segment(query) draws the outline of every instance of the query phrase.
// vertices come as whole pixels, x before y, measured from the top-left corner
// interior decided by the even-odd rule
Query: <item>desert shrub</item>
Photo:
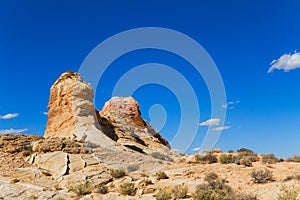
[[[280,190],[280,192],[277,197],[277,200],[297,200],[298,194],[297,189],[296,191],[294,187],[281,186],[283,187]]]
[[[214,149],[210,152],[215,153],[222,153],[222,149],[217,148],[215,149]]]
[[[228,150],[228,153],[234,153],[234,151],[232,150]]]
[[[206,174],[204,180],[208,182],[211,182],[217,179],[218,177],[219,176],[215,173],[213,172],[209,172],[211,173]]]
[[[252,166],[252,161],[251,157],[247,156],[246,157],[242,157],[238,162],[239,165],[243,165],[247,167],[252,167],[253,165]]]
[[[196,200],[216,200],[214,191],[212,190],[197,190],[192,196],[193,199]]]
[[[172,198],[171,193],[168,191],[162,190],[162,189],[158,191],[156,195],[155,193],[155,199],[158,200],[171,200]]]
[[[300,179],[300,174],[292,174],[294,175],[290,175],[285,178],[284,181],[288,181],[295,180],[299,181]]]
[[[159,173],[158,171],[155,175],[157,178],[157,180],[166,179],[168,179],[169,178],[165,172],[161,171]]]
[[[237,157],[236,155],[235,163],[239,165],[252,166],[252,162],[257,162],[259,159],[257,155],[257,153],[256,155],[253,151],[243,148],[241,149],[239,149],[238,152]]]
[[[266,154],[262,156],[262,161],[261,159],[262,163],[267,164],[273,164],[278,162],[279,161],[275,156],[274,154]]]
[[[128,173],[132,172],[137,171],[139,167],[136,165],[130,165],[127,167],[127,171]]]
[[[236,157],[231,154],[222,154],[219,158],[219,162],[222,164],[224,164],[235,163]]]
[[[129,195],[134,196],[136,192],[136,189],[133,183],[124,183],[120,185],[120,193],[124,195]]]
[[[211,153],[207,153],[209,154],[196,154],[195,157],[196,162],[198,162],[202,164],[208,164],[217,163],[218,161],[217,157]]]
[[[108,187],[105,185],[102,184],[98,186],[97,191],[98,193],[103,194],[107,194],[108,192]]]
[[[154,152],[149,155],[156,159],[165,160],[166,161],[173,162],[173,159],[167,155],[163,154],[159,152]]]
[[[296,155],[292,157],[287,159],[288,162],[300,162],[300,155]]]
[[[187,196],[188,191],[188,187],[184,184],[180,185],[177,185],[173,188],[171,192],[174,199],[186,198]]]
[[[207,184],[202,184],[198,185],[196,191],[192,196],[193,199],[196,200],[235,200],[235,195],[233,191],[230,186],[226,185],[225,180],[216,180],[211,182],[210,182]]]
[[[78,184],[74,186],[73,185],[70,189],[70,191],[72,191],[78,195],[79,196],[81,196],[86,195],[91,193],[93,189],[92,184],[90,182],[86,182],[84,183]]]
[[[239,194],[237,195],[236,196],[236,200],[257,200],[257,196],[256,195],[246,194]]]
[[[259,184],[268,183],[266,182],[271,182],[273,179],[272,175],[272,171],[271,171],[267,169],[263,170],[256,170],[252,171],[251,176],[253,178],[253,182]]]
[[[241,148],[237,150],[238,153],[243,152],[248,152],[253,154],[254,152],[252,150],[245,148]]]
[[[114,178],[120,178],[126,175],[125,171],[121,169],[110,169],[109,174],[110,172],[110,175]]]

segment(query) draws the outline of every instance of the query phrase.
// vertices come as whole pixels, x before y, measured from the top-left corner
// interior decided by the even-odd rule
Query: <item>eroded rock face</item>
[[[107,102],[106,102],[101,112],[99,112],[98,119],[103,132],[114,140],[118,143],[128,147],[134,150],[142,152],[150,152],[154,150],[158,150],[169,149],[170,147],[166,139],[165,139],[156,131],[150,126],[150,124],[141,118],[141,113],[139,109],[139,105],[137,101],[131,97],[114,97]]]
[[[105,147],[112,147],[114,144],[112,140],[104,135],[100,130],[100,127],[96,117],[96,114],[93,102],[94,93],[91,85],[83,81],[78,73],[67,72],[62,74],[59,78],[53,85],[50,90],[50,98],[48,106],[49,109],[48,114],[48,120],[46,130],[44,136],[46,138],[70,138],[79,141],[83,141],[90,142],[101,145]]]

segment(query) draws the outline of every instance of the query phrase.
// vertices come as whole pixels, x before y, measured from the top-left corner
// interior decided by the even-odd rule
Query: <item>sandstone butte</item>
[[[270,156],[269,157],[245,150],[233,153],[224,153],[220,150],[209,151],[193,155],[179,154],[172,150],[167,140],[154,130],[148,122],[142,119],[138,102],[131,97],[114,97],[105,103],[101,111],[95,109],[93,101],[94,94],[92,86],[82,79],[78,73],[68,72],[62,74],[50,89],[48,120],[44,136],[14,134],[10,135],[0,135],[0,199],[43,199],[76,199],[93,200],[108,199],[185,199],[248,200],[255,199],[268,200],[277,199],[279,195],[294,195],[293,199],[300,199],[300,163],[294,162],[298,159],[280,160]],[[251,174],[258,170],[267,170],[271,176],[254,178]],[[258,183],[261,179],[266,183]],[[228,164],[224,164],[224,158]]]

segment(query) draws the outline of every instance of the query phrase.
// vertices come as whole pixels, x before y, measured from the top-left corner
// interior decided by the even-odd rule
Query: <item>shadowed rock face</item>
[[[106,102],[103,108],[99,113],[98,119],[101,127],[104,133],[105,133],[114,140],[118,143],[123,145],[132,149],[139,149],[139,153],[142,149],[146,152],[153,150],[161,150],[170,148],[170,147],[166,139],[159,135],[159,133],[152,128],[149,123],[141,118],[141,113],[139,109],[139,105],[137,101],[131,97],[114,97]]]

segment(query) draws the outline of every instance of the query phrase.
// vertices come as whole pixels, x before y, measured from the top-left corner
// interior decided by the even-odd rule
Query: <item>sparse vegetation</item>
[[[229,186],[225,184],[225,180],[216,180],[214,181],[207,183],[209,184],[203,183],[199,185],[198,186],[196,191],[193,195],[192,198],[195,200],[235,200],[235,196],[233,191],[230,186]]]
[[[156,195],[155,193],[155,199],[158,200],[171,200],[172,198],[171,192],[160,189],[157,193]]]
[[[173,162],[173,159],[171,158],[167,155],[163,154],[159,152],[154,152],[149,155],[156,159],[165,160],[166,161]]]
[[[252,162],[256,162],[260,160],[259,159],[257,155],[253,151],[248,149],[243,148],[236,151],[238,152],[238,153],[235,160],[235,163],[239,165],[243,165],[245,166],[252,167]]]
[[[97,191],[98,193],[102,194],[106,194],[108,191],[108,187],[105,185],[102,184],[98,186]]]
[[[256,195],[248,194],[239,194],[237,195],[236,196],[236,200],[257,200],[257,196]]]
[[[120,178],[126,175],[125,171],[121,169],[110,169],[109,174],[110,172],[110,175],[114,178]]]
[[[157,180],[166,179],[168,179],[169,178],[165,172],[161,171],[159,172],[157,172],[156,175]]]
[[[171,192],[174,199],[179,199],[186,198],[187,196],[188,191],[188,187],[184,184],[180,185],[177,185],[173,188]]]
[[[218,161],[217,157],[211,153],[206,153],[202,154],[196,154],[195,157],[195,161],[202,164],[208,164],[217,163]]]
[[[278,162],[279,162],[278,158],[276,158],[274,154],[266,154],[262,156],[262,161],[261,159],[262,163],[267,164],[274,164]]]
[[[228,154],[229,152],[231,154],[235,152],[232,150],[228,150]]]
[[[258,184],[262,184],[270,182],[273,180],[272,171],[267,169],[263,170],[256,170],[252,171],[251,176],[253,178],[253,182]]]
[[[90,182],[86,182],[84,183],[78,184],[70,188],[69,190],[74,192],[75,193],[79,196],[81,196],[86,195],[91,193],[93,188],[91,183]]]
[[[124,195],[127,195],[134,196],[136,192],[136,189],[133,183],[130,183],[126,182],[128,183],[124,183],[120,185],[120,193]]]
[[[293,187],[282,186],[282,189],[281,187],[280,192],[277,197],[277,200],[296,200],[298,196],[298,194],[297,190]]]
[[[288,181],[295,180],[300,181],[300,174],[292,174],[294,175],[290,175],[285,178],[284,181]]]
[[[236,157],[231,154],[222,154],[219,158],[219,162],[222,164],[224,164],[235,163]]]
[[[218,177],[219,176],[215,173],[213,172],[209,172],[211,173],[206,174],[204,180],[208,182],[211,182],[217,179]]]
[[[292,157],[287,159],[288,162],[300,162],[300,155],[295,155]]]

